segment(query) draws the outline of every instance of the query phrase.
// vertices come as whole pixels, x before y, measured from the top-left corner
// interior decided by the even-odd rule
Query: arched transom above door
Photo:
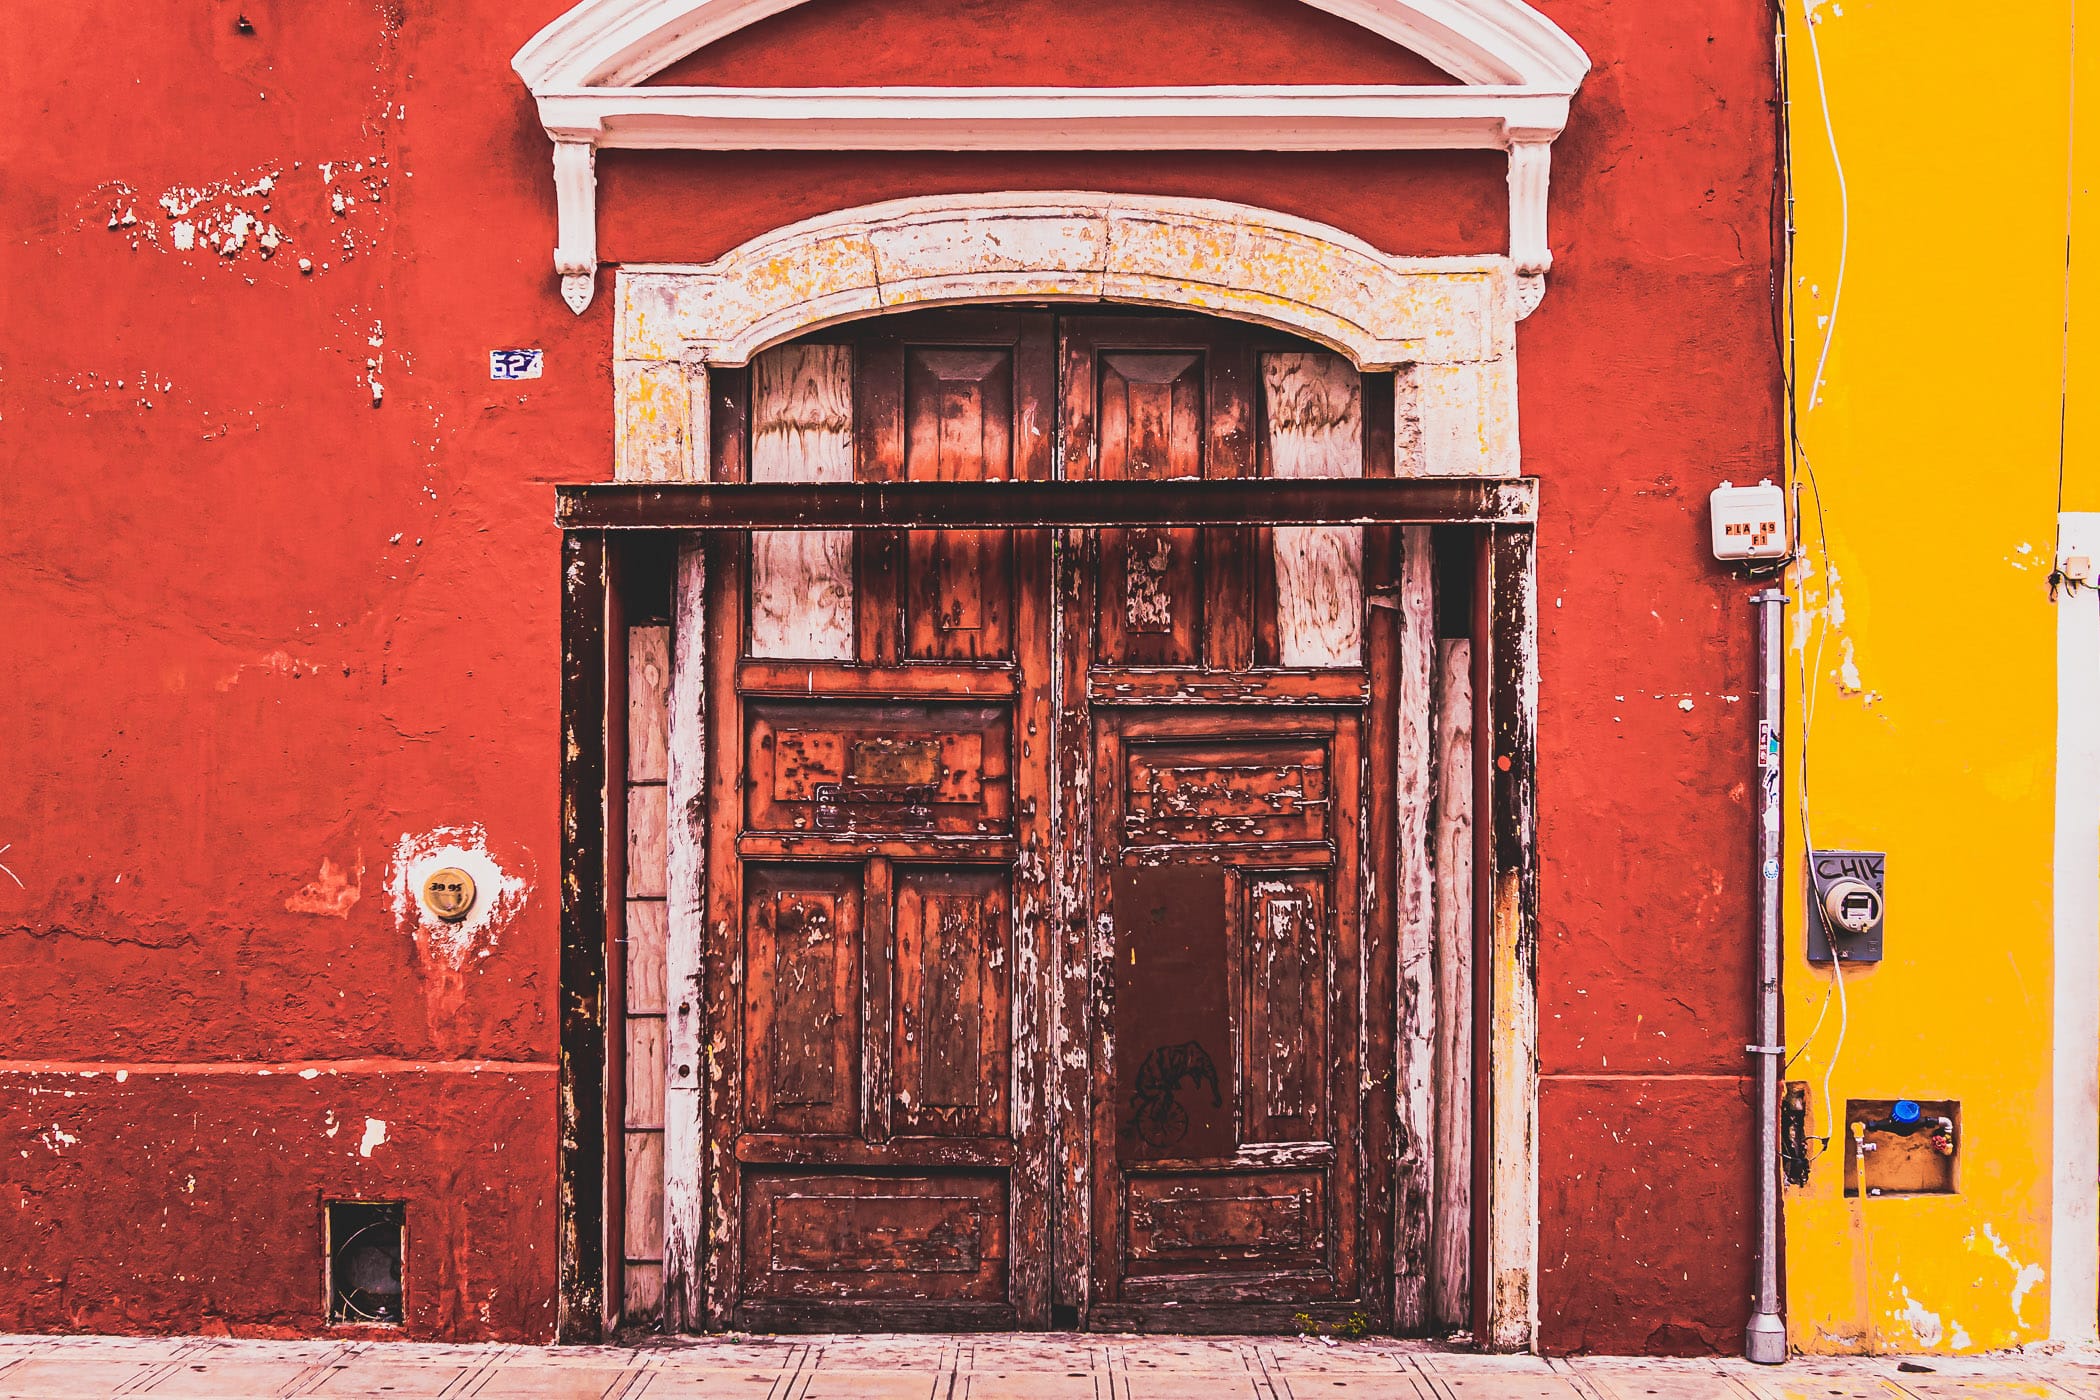
[[[1125,303],[1204,311],[1297,334],[1334,348],[1362,370],[1394,372],[1396,466],[1401,475],[1515,475],[1518,465],[1514,323],[1525,309],[1522,280],[1506,257],[1410,259],[1393,257],[1329,226],[1227,202],[1054,191],[899,200],[830,214],[770,232],[703,266],[621,268],[616,319],[617,475],[624,480],[706,480],[707,368],[742,365],[767,346],[843,321],[914,307],[995,302]]]
[[[579,313],[591,302],[596,265],[594,160],[596,149],[912,151],[917,150],[1238,150],[1287,151],[1498,149],[1509,153],[1509,262],[1524,283],[1524,309],[1537,304],[1551,259],[1547,230],[1549,154],[1590,60],[1568,35],[1522,0],[1302,0],[1420,55],[1459,81],[1445,85],[1308,85],[1129,87],[848,87],[750,88],[647,85],[647,79],[706,46],[806,0],[583,0],[519,50],[512,65],[531,90],[553,146],[559,217],[555,261],[567,302]]]

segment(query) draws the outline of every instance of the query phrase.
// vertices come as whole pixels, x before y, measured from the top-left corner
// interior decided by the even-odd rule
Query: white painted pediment
[[[1536,305],[1551,258],[1546,223],[1550,142],[1559,134],[1590,60],[1565,32],[1522,0],[1299,0],[1418,54],[1460,80],[1456,85],[1300,85],[1137,87],[925,87],[767,88],[643,86],[647,79],[701,48],[806,0],[583,0],[523,47],[512,64],[535,96],[543,126],[553,141],[559,224],[555,261],[566,301],[579,313],[591,302],[595,269],[595,152],[599,149],[906,151],[1137,151],[1204,150],[1291,151],[1494,149],[1509,153],[1510,261],[1522,278],[1524,305]]]
[[[513,68],[535,93],[560,89],[627,87],[637,85],[680,59],[753,24],[804,4],[808,0],[583,0],[535,36],[513,59]],[[1416,53],[1466,84],[1537,88],[1572,93],[1591,66],[1585,52],[1551,20],[1521,0],[1301,0]]]

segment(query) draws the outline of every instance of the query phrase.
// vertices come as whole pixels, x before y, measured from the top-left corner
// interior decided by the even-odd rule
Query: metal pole
[[[1759,1166],[1760,1220],[1756,1309],[1745,1331],[1745,1357],[1756,1364],[1780,1364],[1788,1358],[1787,1330],[1779,1308],[1779,1233],[1780,1211],[1779,1109],[1783,1048],[1780,1037],[1782,950],[1780,920],[1782,787],[1783,611],[1787,599],[1782,591],[1767,588],[1750,600],[1758,607],[1761,672],[1757,762],[1760,796],[1759,859],[1759,994],[1755,1044],[1745,1048],[1758,1058]]]

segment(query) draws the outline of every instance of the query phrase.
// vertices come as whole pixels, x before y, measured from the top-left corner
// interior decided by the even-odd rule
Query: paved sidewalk
[[[462,1346],[356,1341],[260,1342],[218,1339],[0,1336],[0,1400],[78,1400],[82,1397],[394,1397],[398,1400],[665,1400],[1125,1400],[1583,1400],[1937,1400],[1958,1395],[2100,1400],[2100,1353],[2022,1354],[1970,1359],[1923,1358],[1906,1372],[1896,1358],[1800,1362],[1776,1369],[1734,1361],[1654,1361],[1602,1358],[1561,1361],[1463,1354],[1391,1340],[1332,1344],[1277,1338],[1147,1338],[1093,1335],[985,1336],[852,1336],[698,1339],[603,1347]]]

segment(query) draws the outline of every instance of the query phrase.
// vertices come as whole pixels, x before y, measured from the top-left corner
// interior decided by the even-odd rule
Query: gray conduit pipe
[[[1780,917],[1782,789],[1783,635],[1785,593],[1767,588],[1750,599],[1759,610],[1760,696],[1757,760],[1760,798],[1759,860],[1759,990],[1755,1044],[1745,1047],[1758,1061],[1759,1221],[1756,1306],[1745,1332],[1745,1359],[1759,1364],[1780,1364],[1788,1358],[1788,1341],[1779,1301],[1779,1234],[1780,1210],[1779,1109],[1783,1048],[1780,1037],[1782,951]]]

